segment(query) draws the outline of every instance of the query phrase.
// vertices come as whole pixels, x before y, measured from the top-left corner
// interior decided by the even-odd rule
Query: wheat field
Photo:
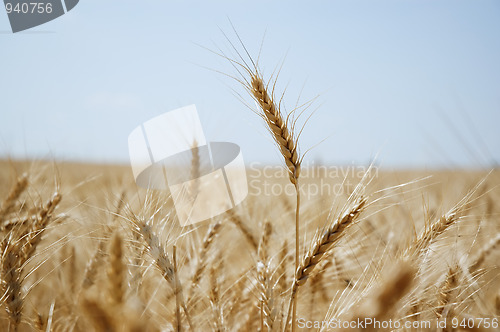
[[[366,173],[352,172],[345,177],[334,177],[332,167],[303,168],[303,190],[300,215],[300,264],[308,266],[294,275],[294,245],[295,195],[290,191],[275,195],[263,191],[267,185],[288,184],[288,172],[275,167],[266,173],[256,169],[248,171],[250,194],[240,206],[211,220],[185,227],[178,226],[169,193],[137,188],[128,167],[61,163],[2,161],[0,171],[2,204],[0,216],[2,237],[2,305],[1,330],[9,331],[279,331],[284,330],[292,289],[297,288],[296,330],[344,330],[336,322],[370,318],[400,324],[428,321],[433,323],[431,330],[444,330],[435,325],[439,321],[449,322],[445,330],[499,330],[483,326],[498,319],[500,304],[497,246],[500,242],[498,218],[500,172],[446,171],[408,171],[390,172],[373,168]],[[344,189],[339,193],[316,193],[313,185],[320,182]],[[423,328],[365,326],[366,330],[430,330]],[[324,245],[324,234],[328,234],[332,245]],[[472,318],[476,324],[466,326]]]

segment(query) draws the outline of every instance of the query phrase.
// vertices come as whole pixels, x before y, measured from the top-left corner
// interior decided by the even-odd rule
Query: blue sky
[[[261,120],[236,98],[233,91],[245,94],[242,87],[216,70],[231,75],[236,74],[228,62],[199,46],[229,50],[220,28],[235,40],[228,18],[232,21],[252,55],[256,56],[265,33],[261,64],[267,77],[286,56],[277,91],[287,88],[284,105],[293,106],[303,86],[302,100],[319,96],[315,104],[317,109],[307,124],[301,137],[301,151],[309,150],[306,160],[333,163],[366,163],[376,156],[379,163],[388,167],[487,167],[500,160],[500,2],[496,1],[265,1],[102,1],[82,0],[72,11],[53,21],[25,32],[12,34],[5,11],[0,10],[0,157],[25,158],[49,158],[95,162],[128,162],[127,136],[134,128],[150,118],[179,107],[196,104],[208,139],[212,141],[231,141],[240,145],[246,162],[279,163],[281,159]]]

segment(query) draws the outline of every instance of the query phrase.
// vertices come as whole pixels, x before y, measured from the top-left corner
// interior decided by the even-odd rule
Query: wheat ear
[[[186,306],[182,293],[182,288],[179,280],[175,281],[175,273],[173,265],[170,260],[165,249],[161,244],[157,236],[153,231],[148,223],[134,215],[133,216],[132,221],[135,227],[135,231],[139,234],[145,245],[146,249],[152,257],[163,278],[167,281],[174,290],[178,287],[178,291],[180,303],[189,325],[192,330],[193,328],[193,324]]]
[[[367,202],[366,197],[360,196],[350,209],[349,209],[334,222],[331,225],[321,236],[317,236],[315,240],[313,240],[311,248],[305,256],[296,272],[294,282],[292,286],[291,299],[287,316],[285,323],[285,329],[287,325],[290,317],[290,311],[292,307],[292,303],[296,297],[299,287],[305,284],[316,266],[323,259],[325,255],[341,238],[347,228],[352,225],[362,212]],[[292,328],[295,324],[294,320],[292,322]]]
[[[269,128],[274,139],[278,146],[287,166],[290,180],[292,184],[296,185],[300,174],[300,161],[295,137],[293,135],[293,130],[289,126],[287,119],[282,114],[278,105],[274,101],[272,94],[268,93],[267,87],[259,73],[252,74],[249,89],[252,95],[261,108],[263,117]]]
[[[436,312],[437,318],[443,318],[445,309],[451,302],[453,293],[458,284],[458,277],[457,275],[458,271],[458,267],[451,267],[448,271],[444,280],[440,288],[438,295],[438,306]]]
[[[23,174],[20,178],[19,177],[7,197],[0,207],[0,224],[2,224],[5,218],[12,210],[15,204],[18,199],[28,186],[28,179],[27,174]]]
[[[424,230],[415,240],[411,247],[406,250],[405,255],[407,257],[413,257],[417,256],[421,254],[434,242],[436,238],[444,232],[454,223],[458,220],[457,211],[453,210],[442,216],[429,227]]]
[[[15,238],[12,232],[2,241],[1,264],[0,277],[2,285],[2,289],[6,304],[6,309],[9,317],[12,330],[16,332],[20,323],[24,300],[22,292],[23,272],[27,262],[33,255],[52,216],[54,210],[61,200],[61,197],[57,192],[41,210],[36,217],[30,230],[25,234],[21,234],[20,238]]]
[[[121,237],[116,233],[115,233],[111,239],[109,251],[108,281],[109,283],[109,295],[112,305],[121,305],[124,299],[125,287],[126,267],[124,261],[123,245],[123,241]]]
[[[62,254],[62,261],[67,279],[69,283],[69,290],[73,295],[77,293],[76,285],[77,287],[77,281],[79,277],[77,274],[77,258],[76,253],[75,246],[71,245],[67,245],[63,247]]]
[[[247,240],[248,242],[255,251],[258,251],[258,242],[255,237],[251,231],[244,223],[240,216],[236,214],[233,210],[229,210],[228,212],[230,221],[239,229]]]
[[[277,312],[273,305],[275,301],[273,292],[275,284],[274,285],[272,275],[268,263],[258,262],[257,265],[257,289],[259,293],[260,310],[260,314],[261,332],[264,328],[264,324],[269,329],[267,330],[272,331],[276,317]]]
[[[101,265],[104,255],[104,242],[100,241],[97,249],[91,258],[88,262],[84,271],[84,275],[82,283],[82,289],[85,290],[91,287],[95,283],[97,275],[99,271],[99,266]]]
[[[302,285],[305,284],[315,267],[323,258],[328,251],[340,240],[346,229],[352,225],[358,218],[365,207],[367,202],[365,197],[361,196],[349,210],[347,211],[330,226],[321,236],[317,237],[308,253],[305,256],[299,268],[296,273],[294,287],[297,288]]]
[[[406,259],[410,258],[417,257],[426,251],[432,243],[434,243],[435,239],[443,233],[450,227],[459,220],[459,213],[465,209],[472,202],[472,197],[476,192],[478,188],[484,180],[479,183],[470,191],[452,208],[450,210],[429,226],[425,228],[417,238],[413,242],[411,246],[406,249],[403,255]]]
[[[10,321],[9,330],[17,331],[19,325],[21,320],[21,316],[24,303],[24,299],[21,291],[22,279],[22,270],[19,265],[18,256],[9,246],[3,254],[2,261],[2,283],[3,295],[5,303],[5,307]]]
[[[191,295],[196,286],[198,285],[201,278],[202,274],[206,267],[206,258],[211,245],[213,242],[215,237],[221,226],[220,222],[215,224],[210,225],[209,229],[204,239],[198,256],[197,265],[194,273],[191,279],[191,286],[189,294]]]
[[[265,220],[267,221],[264,224],[264,229],[259,245],[258,256],[260,261],[264,263],[266,263],[268,258],[268,250],[269,242],[272,231],[272,225],[269,221]]]
[[[55,193],[52,197],[39,213],[35,220],[29,233],[21,237],[24,241],[21,251],[20,257],[23,264],[33,255],[37,246],[41,240],[43,234],[46,228],[52,217],[52,213],[61,201],[62,197],[59,193]]]
[[[209,298],[214,314],[214,322],[215,320],[214,329],[216,332],[220,332],[224,331],[223,326],[222,312],[221,308],[220,287],[219,283],[218,276],[221,272],[221,260],[216,264],[214,263],[211,267],[209,272],[210,280],[210,285]]]

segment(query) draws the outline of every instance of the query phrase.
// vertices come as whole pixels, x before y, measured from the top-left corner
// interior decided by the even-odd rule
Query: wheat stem
[[[299,252],[300,254],[299,247],[299,229],[300,225],[299,223],[300,201],[300,193],[298,181],[295,184],[296,194],[296,198],[295,233],[295,271],[298,271],[299,265]],[[296,331],[295,330],[295,326],[297,307],[298,303],[297,296],[292,296],[294,300],[293,306],[292,323],[292,332]]]

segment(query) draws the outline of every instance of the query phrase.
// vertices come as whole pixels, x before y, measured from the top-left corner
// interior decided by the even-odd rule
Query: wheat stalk
[[[298,152],[297,139],[294,135],[294,126],[289,124],[288,117],[284,117],[280,109],[279,105],[274,102],[273,94],[268,92],[268,88],[258,70],[253,71],[247,70],[250,74],[250,83],[247,88],[261,109],[261,115],[268,127],[285,161],[288,172],[290,182],[294,185],[296,193],[295,233],[295,269],[299,268],[299,259],[300,247],[299,243],[300,233],[300,222],[299,218],[300,208],[300,197],[299,180],[301,165],[301,159]],[[294,296],[293,317],[293,321],[295,321],[296,313],[296,299]],[[291,331],[295,331],[294,324]]]

